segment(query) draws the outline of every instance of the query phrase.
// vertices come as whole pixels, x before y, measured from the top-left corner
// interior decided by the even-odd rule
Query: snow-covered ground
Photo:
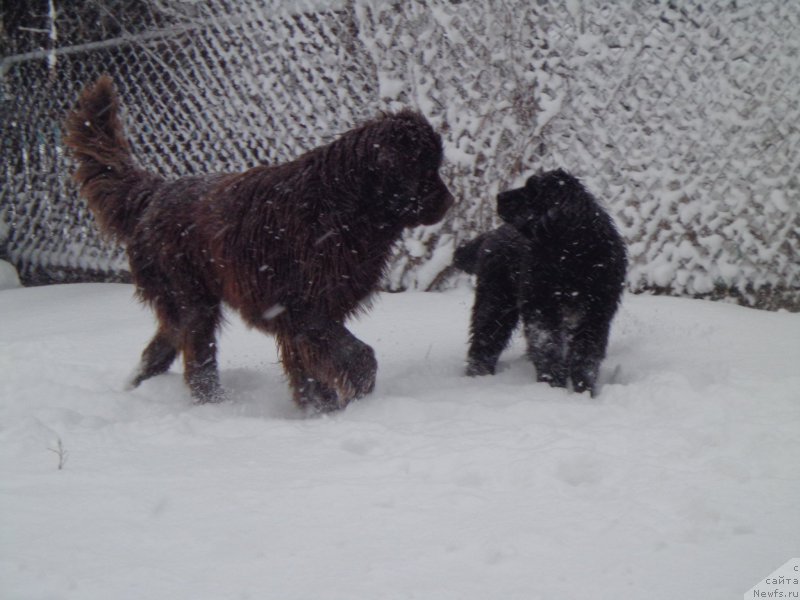
[[[352,325],[354,332],[375,348],[380,364],[376,393],[333,415],[310,418],[292,406],[271,339],[249,330],[232,314],[221,338],[222,379],[232,399],[223,405],[192,406],[178,368],[129,392],[123,386],[154,326],[149,312],[132,299],[132,287],[107,283],[0,290],[0,596],[9,599],[348,599],[733,599],[800,551],[800,314],[760,312],[725,304],[661,297],[626,297],[614,326],[599,398],[592,399],[535,383],[519,337],[505,354],[496,377],[470,379],[462,376],[471,293],[465,288],[441,294],[409,293],[379,296],[373,312]],[[56,452],[59,438],[67,457],[60,471]]]

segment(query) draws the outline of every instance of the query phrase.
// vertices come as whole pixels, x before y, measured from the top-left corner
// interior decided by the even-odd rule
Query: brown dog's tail
[[[104,75],[83,90],[79,98],[77,107],[68,115],[65,124],[66,131],[63,141],[79,164],[74,177],[98,222],[104,232],[123,242],[130,238],[135,224],[148,202],[152,192],[162,179],[136,168],[129,143],[124,134],[119,115],[119,103],[111,77]]]

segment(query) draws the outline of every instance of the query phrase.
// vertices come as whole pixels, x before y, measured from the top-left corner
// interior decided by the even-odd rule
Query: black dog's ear
[[[497,195],[497,212],[501,219],[507,223],[516,227],[522,225],[526,219],[528,211],[527,204],[527,191],[525,187],[503,191]]]
[[[523,188],[529,210],[538,212],[539,207],[537,206],[540,201],[540,198],[542,194],[543,181],[541,175],[532,175],[527,179]]]
[[[544,215],[548,210],[559,207],[569,200],[576,189],[580,189],[580,185],[574,177],[562,169],[558,169],[538,174],[529,178],[525,187],[528,194],[532,209]]]
[[[541,181],[542,175],[541,171],[528,177],[525,184],[525,188],[531,189],[535,188]]]

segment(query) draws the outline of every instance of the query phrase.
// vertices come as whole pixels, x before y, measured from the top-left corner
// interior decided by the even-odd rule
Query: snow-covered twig
[[[54,453],[58,456],[58,470],[63,470],[63,468],[66,463],[69,453],[63,446],[61,438],[59,436],[56,443],[56,448],[48,448],[48,450]]]

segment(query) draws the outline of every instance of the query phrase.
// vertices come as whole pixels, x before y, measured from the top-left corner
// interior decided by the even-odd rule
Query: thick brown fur
[[[178,354],[183,353],[185,379],[195,400],[203,402],[222,398],[216,361],[216,338],[222,302],[236,309],[247,324],[276,336],[284,368],[297,403],[321,410],[336,409],[373,390],[377,365],[373,350],[346,330],[343,322],[365,306],[379,284],[392,249],[405,227],[438,223],[454,200],[437,173],[442,161],[441,140],[422,115],[407,110],[371,121],[292,161],[274,166],[257,166],[243,172],[187,177],[169,181],[136,167],[119,115],[119,103],[110,77],[104,76],[81,93],[76,109],[67,117],[65,142],[79,165],[74,176],[102,230],[126,246],[137,294],[154,308],[160,326],[143,353],[141,365],[130,383],[134,386],[168,369]]]

